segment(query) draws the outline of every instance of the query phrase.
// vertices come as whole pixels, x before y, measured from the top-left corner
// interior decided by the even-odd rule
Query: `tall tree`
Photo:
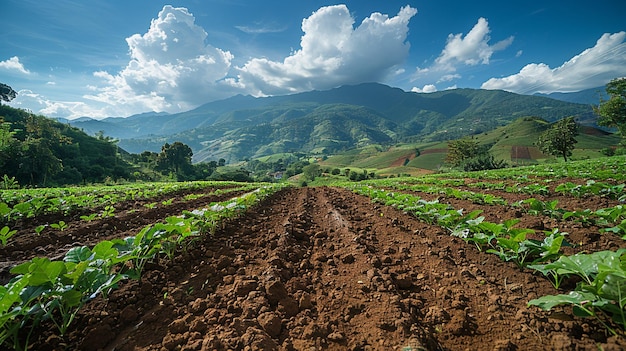
[[[548,129],[541,134],[537,142],[537,145],[543,153],[550,154],[557,157],[562,156],[567,163],[568,157],[572,155],[572,151],[575,147],[577,141],[575,138],[578,134],[579,127],[573,117],[567,117],[556,122]]]
[[[466,160],[476,156],[479,152],[480,148],[478,141],[466,139],[460,139],[448,143],[448,151],[445,160],[445,162],[455,167],[459,166],[462,162]]]
[[[614,127],[618,129],[623,139],[626,139],[626,77],[613,79],[606,86],[606,91],[609,97],[608,101],[601,99],[600,105],[594,108],[595,113],[599,116],[598,124],[603,126]]]
[[[167,170],[173,170],[177,175],[181,169],[187,166],[191,165],[191,159],[193,155],[193,152],[189,146],[180,142],[175,142],[172,144],[167,143],[163,145],[161,152],[158,157],[158,162],[161,167]]]
[[[3,83],[0,83],[0,101],[10,102],[12,100],[17,96],[17,93],[9,86]]]

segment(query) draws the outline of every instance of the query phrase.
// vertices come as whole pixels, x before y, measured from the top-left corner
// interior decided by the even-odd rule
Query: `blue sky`
[[[431,92],[454,88],[501,89],[524,94],[577,91],[604,85],[612,78],[626,76],[626,0],[569,1],[394,1],[354,1],[200,0],[160,2],[152,0],[55,0],[4,0],[0,15],[0,81],[19,92],[11,105],[49,116],[66,118],[124,116],[150,111],[178,112],[237,94],[260,96],[280,95],[312,90],[324,90],[343,85],[376,81],[409,91]]]

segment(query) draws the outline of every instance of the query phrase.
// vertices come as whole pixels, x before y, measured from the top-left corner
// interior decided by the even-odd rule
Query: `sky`
[[[524,94],[578,91],[603,86],[612,79],[626,76],[626,0],[523,1],[357,0],[338,2],[311,0],[288,1],[268,0],[195,0],[162,2],[154,0],[4,0],[0,13],[0,82],[10,86],[19,94],[9,105],[52,117],[76,118],[85,116],[95,118],[122,117],[150,111],[174,113],[190,110],[202,104],[240,94],[260,97],[289,94],[368,82],[377,82],[410,91],[427,93],[457,88],[498,89]]]

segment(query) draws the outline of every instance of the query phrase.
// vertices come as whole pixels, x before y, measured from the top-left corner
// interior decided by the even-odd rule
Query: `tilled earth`
[[[52,326],[44,324],[34,337],[36,350],[548,350],[621,350],[626,348],[625,339],[608,335],[604,328],[592,319],[572,318],[568,308],[547,312],[526,305],[530,299],[556,292],[549,281],[489,254],[482,253],[438,227],[425,224],[396,209],[380,205],[344,189],[322,187],[318,188],[287,188],[270,197],[172,261],[162,260],[146,267],[141,281],[126,281],[106,299],[96,298],[81,311],[65,337],[57,336]],[[571,227],[572,234],[580,247],[596,250],[624,246],[620,241],[598,237],[596,228]],[[522,222],[550,228],[551,220],[517,213]],[[510,216],[509,209],[492,207],[484,214],[491,220]],[[134,229],[127,226],[117,231],[111,224],[109,236],[123,237]],[[199,202],[186,205],[191,209],[207,205]],[[140,211],[133,216],[143,217]]]

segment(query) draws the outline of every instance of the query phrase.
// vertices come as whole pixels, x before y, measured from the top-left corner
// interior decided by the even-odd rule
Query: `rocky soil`
[[[626,340],[608,334],[600,324],[591,319],[573,318],[567,308],[546,312],[526,305],[530,299],[556,292],[550,282],[541,276],[515,266],[449,235],[444,229],[420,222],[408,214],[370,201],[345,189],[324,187],[283,189],[199,243],[191,250],[178,254],[173,261],[162,259],[147,266],[141,281],[126,281],[106,299],[95,298],[81,311],[65,336],[56,335],[54,326],[44,324],[35,332],[33,350],[422,350],[621,350],[626,348]],[[207,198],[193,202],[176,202],[167,209],[148,209],[140,204],[126,204],[131,212],[120,210],[116,219],[82,225],[68,218],[68,230],[43,239],[31,238],[27,222],[20,240],[0,253],[5,268],[35,255],[57,256],[76,243],[87,244],[108,238],[133,235],[143,226],[188,209],[199,208],[219,199]],[[515,217],[526,227],[547,228],[558,225],[578,245],[576,250],[594,251],[625,246],[619,238],[598,234],[598,229],[554,222],[548,218],[527,215],[505,206],[483,206],[487,219],[494,221]],[[470,209],[478,206],[450,198],[455,207]],[[561,207],[569,206],[564,198]]]

